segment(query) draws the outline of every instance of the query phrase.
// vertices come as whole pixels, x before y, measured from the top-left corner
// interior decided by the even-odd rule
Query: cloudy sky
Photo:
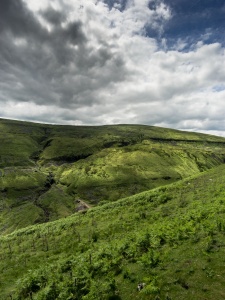
[[[84,124],[93,125],[127,123],[152,125],[211,133],[225,136],[225,0],[43,0],[0,0],[0,118],[6,118],[48,123],[80,125]]]

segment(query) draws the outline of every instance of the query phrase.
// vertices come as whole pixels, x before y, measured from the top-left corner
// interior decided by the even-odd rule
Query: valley
[[[0,299],[36,299],[40,300],[67,299],[122,299],[224,299],[223,279],[224,275],[225,215],[225,138],[142,125],[87,126],[65,126],[38,124],[0,119],[0,126],[0,283]],[[137,291],[137,284],[144,282],[145,286],[141,291]]]

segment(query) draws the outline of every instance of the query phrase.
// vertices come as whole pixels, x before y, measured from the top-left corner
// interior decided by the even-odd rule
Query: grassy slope
[[[99,126],[94,127],[82,126],[57,126],[5,120],[0,119],[0,233],[4,234],[31,224],[41,223],[67,216],[75,212],[76,206],[76,200],[80,198],[92,205],[112,201],[179,180],[188,176],[193,175],[223,163],[225,154],[225,138],[217,137],[149,126],[133,125]]]
[[[0,238],[0,299],[74,299],[120,299],[124,300],[131,299],[191,299],[195,300],[204,299],[221,300],[225,298],[224,290],[225,220],[225,167],[223,165],[198,175],[181,181],[108,204],[90,209],[85,215],[81,213],[58,221],[26,228]],[[138,282],[145,282],[146,286],[140,293],[136,289]]]
[[[57,180],[64,186],[69,194],[85,199],[92,203],[97,203],[101,200],[111,201],[143,191],[173,182],[220,164],[223,162],[224,152],[223,146],[216,149],[211,144],[208,148],[197,143],[193,144],[178,142],[174,145],[152,141],[144,141],[135,145],[131,145],[121,148],[112,148],[102,150],[86,159],[71,165],[64,165],[58,168],[56,175]]]

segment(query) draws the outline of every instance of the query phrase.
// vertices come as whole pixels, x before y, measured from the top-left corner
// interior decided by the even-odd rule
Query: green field
[[[225,299],[224,283],[225,225],[225,138],[142,125],[123,125],[91,127],[45,125],[0,119],[0,296],[2,300],[13,299],[61,300],[77,299],[100,300],[157,299],[174,300]],[[139,293],[137,286],[141,281],[145,286]]]

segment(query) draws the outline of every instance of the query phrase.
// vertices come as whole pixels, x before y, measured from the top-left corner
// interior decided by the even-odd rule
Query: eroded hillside
[[[28,225],[46,222],[68,216],[76,212],[79,199],[93,206],[109,202],[176,181],[201,172],[224,163],[225,153],[225,138],[149,126],[133,125],[98,126],[62,126],[38,124],[16,121],[0,120],[0,125],[0,233],[8,233]]]

